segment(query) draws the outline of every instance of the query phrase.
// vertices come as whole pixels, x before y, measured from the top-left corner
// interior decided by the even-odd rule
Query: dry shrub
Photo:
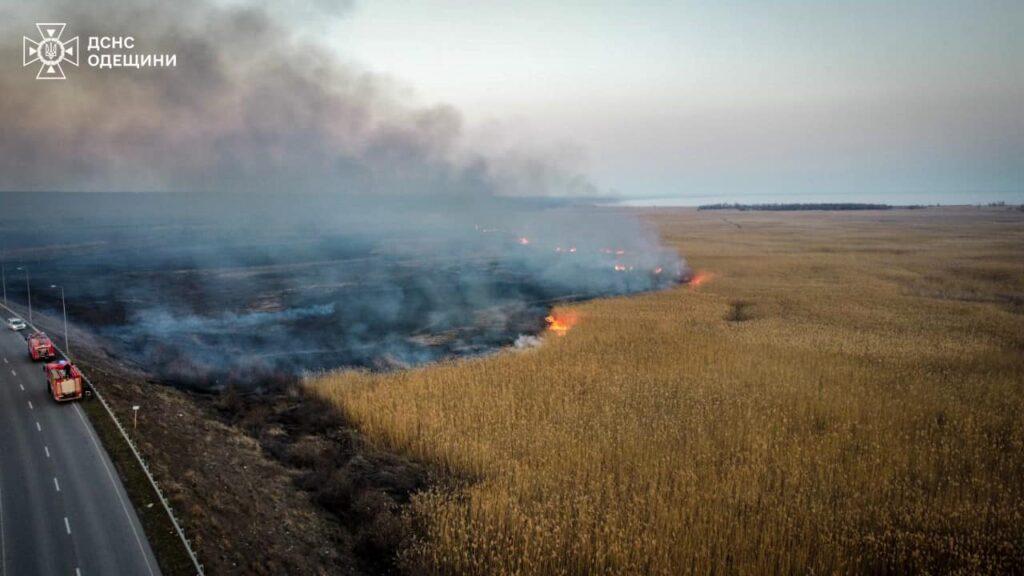
[[[292,470],[297,487],[308,492],[313,502],[334,516],[344,533],[343,552],[356,560],[360,573],[381,574],[394,572],[399,551],[406,548],[412,534],[408,517],[402,514],[401,506],[408,503],[412,493],[423,489],[427,481],[427,473],[424,467],[405,458],[383,452],[367,442],[334,410],[322,400],[291,388],[276,394],[246,394],[230,389],[215,397],[212,407],[220,418],[240,428],[257,441],[265,452]]]

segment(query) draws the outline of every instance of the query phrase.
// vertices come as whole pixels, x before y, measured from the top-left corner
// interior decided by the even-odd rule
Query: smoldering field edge
[[[349,366],[382,369],[404,367],[455,355],[478,355],[513,343],[519,335],[540,332],[549,308],[556,302],[658,289],[686,279],[688,270],[675,252],[661,248],[655,235],[629,214],[553,200],[434,197],[424,199],[385,196],[210,194],[51,194],[37,193],[1,194],[5,209],[0,224],[10,297],[24,303],[26,279],[34,283],[33,304],[52,309],[61,304],[51,285],[64,287],[70,320],[103,335],[115,354],[166,381],[204,389],[215,389],[230,384],[252,389],[293,380],[300,372]]]

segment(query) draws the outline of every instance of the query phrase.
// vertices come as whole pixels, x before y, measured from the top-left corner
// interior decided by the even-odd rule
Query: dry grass
[[[695,267],[716,273],[701,287],[576,305],[580,323],[563,338],[549,336],[541,349],[390,374],[338,373],[308,383],[312,390],[337,404],[374,442],[438,466],[453,479],[449,485],[414,498],[410,513],[421,538],[404,556],[411,572],[445,574],[678,574],[682,573],[1021,572],[1024,557],[1024,214],[1004,210],[948,209],[875,213],[729,214],[674,210],[646,214]]]

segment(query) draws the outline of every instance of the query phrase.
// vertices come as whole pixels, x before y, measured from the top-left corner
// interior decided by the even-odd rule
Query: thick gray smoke
[[[35,81],[34,72],[4,60],[0,85],[0,190],[25,192],[0,195],[0,240],[7,248],[7,263],[29,264],[39,285],[64,285],[72,319],[104,335],[119,354],[168,379],[198,387],[267,381],[308,370],[350,365],[383,368],[415,364],[455,354],[480,354],[543,328],[544,314],[554,302],[663,288],[687,278],[686,264],[631,215],[577,206],[553,197],[594,192],[587,180],[519,150],[499,161],[463,149],[459,113],[446,106],[420,107],[408,103],[394,83],[344,64],[264,5],[196,2],[127,4],[99,2],[4,7],[0,18],[5,54],[19,54],[13,40],[32,33],[36,21],[67,22],[69,36],[134,36],[139,53],[177,53],[176,68],[102,71],[70,68],[66,82]],[[53,292],[37,292],[37,306],[57,306]],[[112,191],[169,191],[149,194],[99,193]]]
[[[491,194],[505,190],[538,195],[592,190],[588,183],[536,158],[529,170],[511,170],[460,148],[461,117],[452,107],[410,105],[403,89],[393,81],[346,64],[294,24],[295,16],[254,3],[219,4],[194,0],[174,2],[119,2],[103,0],[86,2],[5,3],[0,14],[0,38],[5,56],[0,81],[0,190],[310,192],[389,194]],[[60,82],[33,81],[35,69],[20,67],[21,36],[34,34],[36,21],[67,22],[66,35],[81,37],[81,67],[68,67],[68,80]],[[85,65],[87,36],[134,36],[136,53],[177,54],[176,68],[96,70]],[[343,3],[318,17],[336,17]]]

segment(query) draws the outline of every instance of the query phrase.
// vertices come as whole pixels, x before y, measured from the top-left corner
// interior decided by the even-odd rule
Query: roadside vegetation
[[[338,372],[309,380],[307,389],[331,402],[376,445],[423,462],[445,478],[406,505],[415,539],[400,554],[409,574],[567,574],[1019,572],[1024,564],[1024,236],[1024,214],[1000,208],[871,212],[811,213],[742,212],[723,220],[713,211],[652,211],[647,215],[696,270],[713,272],[700,286],[572,306],[577,324],[562,337],[549,334],[540,348],[392,373]]]
[[[109,456],[114,464],[138,516],[160,567],[160,572],[166,576],[194,576],[196,571],[186,549],[148,479],[112,420],[98,401],[86,401],[82,405]]]

